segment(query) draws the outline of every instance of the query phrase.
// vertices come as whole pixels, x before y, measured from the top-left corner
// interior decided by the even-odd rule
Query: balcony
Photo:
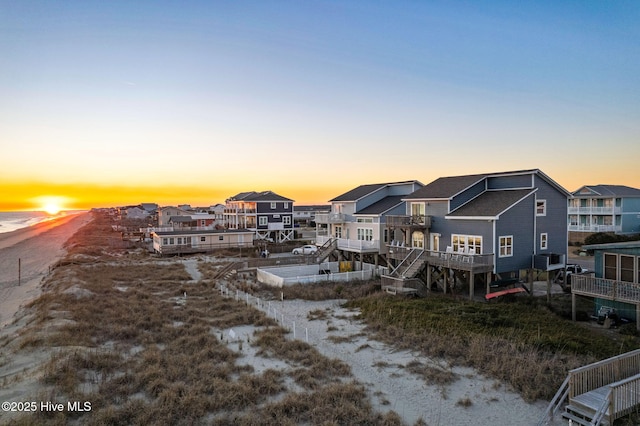
[[[494,254],[465,254],[448,252],[444,252],[428,250],[424,250],[425,262],[431,265],[445,267],[458,270],[472,271],[474,273],[493,272]],[[414,248],[408,247],[389,246],[389,257],[399,260],[405,259]]]
[[[379,251],[380,247],[379,240],[373,240],[369,241],[348,239],[342,238],[337,238],[337,248],[341,250],[359,252],[369,252],[374,253]],[[320,246],[325,244],[327,241],[332,239],[332,237],[325,235],[321,235],[317,234],[316,239],[316,245]]]
[[[602,298],[610,300],[636,304],[640,304],[640,284],[594,277],[586,275],[573,275],[571,283],[572,293],[594,297]]]
[[[224,211],[225,214],[255,214],[257,209],[253,208],[249,209],[245,208],[225,208]]]
[[[568,214],[596,215],[606,215],[621,214],[621,207],[605,206],[607,207],[600,207],[584,206],[576,207],[568,206]]]
[[[317,213],[315,217],[315,222],[318,223],[328,224],[331,223],[343,223],[347,221],[347,215],[340,213]]]
[[[386,218],[386,227],[405,227],[426,228],[430,228],[431,224],[431,217],[423,215],[387,215]]]
[[[582,224],[578,225],[568,225],[568,231],[579,232],[620,232],[622,228],[620,225],[601,225],[595,224],[591,225]]]

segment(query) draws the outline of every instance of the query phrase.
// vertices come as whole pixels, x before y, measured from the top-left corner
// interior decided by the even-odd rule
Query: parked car
[[[567,264],[564,270],[561,271],[560,277],[560,284],[565,292],[570,293],[571,291],[571,276],[574,274],[583,274],[591,272],[587,268],[583,268],[578,264]]]
[[[312,245],[306,245],[304,246],[295,248],[292,250],[292,254],[296,255],[307,254],[315,254],[318,250],[316,246]]]

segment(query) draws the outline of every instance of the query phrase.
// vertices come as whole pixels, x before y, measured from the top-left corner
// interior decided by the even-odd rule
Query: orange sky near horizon
[[[329,200],[359,185],[374,183],[398,181],[415,179],[427,184],[440,176],[452,176],[466,174],[454,169],[448,174],[444,169],[441,174],[417,173],[411,176],[396,174],[345,177],[347,176],[310,176],[296,180],[291,178],[286,182],[270,179],[268,176],[249,178],[242,182],[215,184],[151,185],[145,182],[138,185],[125,184],[121,182],[108,185],[93,183],[78,184],[74,183],[57,183],[35,182],[15,183],[0,180],[1,195],[0,200],[0,211],[26,211],[42,209],[46,204],[57,203],[65,210],[85,210],[97,207],[111,207],[127,205],[135,205],[145,202],[157,203],[161,206],[184,204],[195,206],[206,206],[224,202],[229,197],[244,191],[256,191],[271,190],[283,196],[293,199],[297,205],[314,204],[329,204]],[[635,171],[630,174],[628,169],[624,168],[605,169],[591,170],[581,176],[573,172],[563,173],[540,169],[570,192],[584,185],[607,184],[617,184],[640,188],[640,175]],[[467,174],[516,170],[536,167],[520,167],[522,168],[473,170]]]

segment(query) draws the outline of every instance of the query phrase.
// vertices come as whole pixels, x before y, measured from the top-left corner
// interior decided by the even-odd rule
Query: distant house
[[[140,206],[141,208],[151,214],[151,213],[155,213],[158,208],[158,204],[154,203],[141,203]]]
[[[519,270],[536,269],[550,271],[564,269],[567,246],[567,227],[566,222],[568,191],[539,170],[527,170],[447,177],[442,177],[402,198],[406,203],[406,211],[402,216],[387,216],[386,226],[389,237],[389,257],[393,259],[396,268],[385,278],[389,285],[420,278],[428,287],[439,286],[446,290],[447,286],[468,285],[472,295],[476,276],[485,282],[488,293],[490,281],[518,277]]]
[[[618,234],[633,234],[640,233],[640,189],[633,188],[621,185],[604,185],[585,185],[572,193],[572,197],[569,201],[568,216],[568,223],[570,235],[570,241],[582,241],[590,234],[600,232],[610,232]]]
[[[309,226],[315,222],[315,218],[317,213],[328,213],[331,209],[331,205],[304,205],[306,206],[295,205],[293,213],[294,226]]]
[[[171,226],[171,218],[179,216],[190,216],[191,212],[178,207],[172,206],[166,206],[158,209],[158,227],[162,228]]]
[[[229,230],[221,229],[219,230],[185,230],[163,231],[154,231],[152,234],[154,252],[161,255],[180,254],[206,252],[226,248],[240,248],[253,246],[253,239],[254,231],[243,229]]]
[[[130,206],[125,209],[126,218],[131,219],[143,219],[149,216],[150,214],[151,213],[143,209],[139,206]]]
[[[335,240],[338,250],[344,256],[352,258],[373,255],[373,262],[377,264],[380,259],[380,255],[384,256],[387,251],[388,236],[385,231],[386,216],[394,214],[403,214],[405,210],[405,203],[402,198],[424,186],[418,180],[361,185],[330,200],[332,210],[328,213],[317,213],[315,218],[316,226],[316,244],[321,246],[329,241]]]
[[[572,276],[571,288],[574,305],[573,318],[576,319],[575,306],[575,296],[586,296],[594,298],[596,312],[603,307],[615,308],[620,317],[636,321],[636,328],[640,331],[640,241],[630,241],[614,243],[587,245],[582,248],[594,251],[595,276],[583,275],[576,275]]]
[[[249,229],[255,232],[255,239],[262,240],[272,240],[276,242],[282,242],[293,239],[293,200],[269,191],[258,192],[252,191],[240,193],[227,199],[224,214],[224,221],[228,229]]]

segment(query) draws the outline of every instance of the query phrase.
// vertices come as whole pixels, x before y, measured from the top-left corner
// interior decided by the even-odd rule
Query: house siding
[[[526,174],[524,175],[509,175],[505,176],[489,177],[487,180],[487,190],[506,189],[513,189],[520,188],[518,189],[528,188],[532,187],[532,174]]]
[[[445,251],[446,247],[452,246],[452,234],[482,236],[482,254],[489,254],[493,253],[493,227],[492,223],[485,220],[449,220],[436,218],[437,225],[432,224],[431,233],[436,233],[440,234],[440,251]]]
[[[501,215],[499,219],[496,223],[495,248],[492,252],[496,253],[495,258],[495,269],[496,273],[504,273],[532,267],[532,256],[534,252],[534,242],[535,244],[533,213],[535,208],[534,195],[532,194],[524,199],[507,211]],[[509,257],[499,257],[500,242],[499,237],[509,235],[513,236],[513,255]]]
[[[540,254],[549,253],[566,254],[567,250],[568,242],[567,221],[560,218],[567,218],[568,210],[567,197],[551,185],[544,180],[536,176],[536,183],[538,190],[535,195],[537,200],[546,200],[546,216],[535,216],[536,222],[536,238],[535,253]],[[540,251],[540,235],[547,232],[548,238],[548,247],[547,251]],[[533,211],[535,215],[535,205]]]
[[[450,207],[451,211],[452,211],[474,198],[478,196],[485,191],[485,182],[486,181],[482,180],[453,198],[450,203]]]

